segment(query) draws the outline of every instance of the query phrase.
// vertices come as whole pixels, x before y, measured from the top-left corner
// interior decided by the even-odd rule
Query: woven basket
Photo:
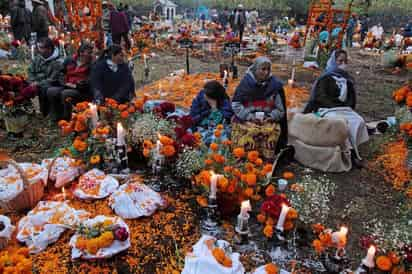
[[[44,183],[40,180],[34,183],[30,183],[26,177],[24,171],[14,160],[10,159],[0,159],[0,163],[6,163],[11,165],[17,170],[21,177],[23,182],[23,191],[19,193],[16,197],[11,200],[7,201],[0,201],[0,209],[6,212],[10,212],[21,211],[27,209],[32,209],[38,202],[42,197],[44,193]]]

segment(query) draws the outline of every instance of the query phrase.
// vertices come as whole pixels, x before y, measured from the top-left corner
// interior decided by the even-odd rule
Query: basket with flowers
[[[0,75],[0,109],[1,115],[5,122],[7,131],[13,133],[20,133],[24,131],[24,127],[27,125],[29,118],[28,114],[33,113],[33,107],[31,99],[36,95],[36,90],[31,86],[20,76]]]

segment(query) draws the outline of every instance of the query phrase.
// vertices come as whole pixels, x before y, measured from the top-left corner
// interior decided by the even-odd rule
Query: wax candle
[[[93,128],[96,128],[98,120],[98,115],[97,108],[96,104],[91,104],[93,103],[89,104],[91,113],[91,117],[92,123]]]
[[[117,124],[117,144],[119,145],[123,145],[127,144],[125,142],[125,132],[123,127],[121,123],[119,121]]]
[[[211,174],[213,175],[211,176],[210,189],[209,198],[212,199],[216,199],[217,186],[217,182],[219,178],[219,175],[215,174],[212,170]]]
[[[369,268],[373,268],[375,265],[374,259],[376,251],[376,250],[375,246],[371,245],[368,250],[367,252],[367,256],[362,260],[362,264]]]
[[[288,212],[290,208],[287,205],[283,204],[282,203],[282,207],[281,211],[276,227],[277,230],[283,231],[284,227],[284,223]]]
[[[342,226],[339,231],[332,233],[332,242],[336,244],[338,248],[343,248],[345,247],[347,242],[347,238],[348,228],[344,226]]]
[[[33,61],[34,59],[34,55],[35,57],[34,52],[34,45],[32,45],[31,48],[31,57]]]
[[[147,62],[147,58],[146,54],[143,55],[144,63],[144,68],[147,68],[148,66]]]
[[[64,186],[62,188],[63,201],[66,201],[66,194]]]

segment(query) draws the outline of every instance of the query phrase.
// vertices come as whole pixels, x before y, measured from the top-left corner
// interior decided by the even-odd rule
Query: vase
[[[26,125],[28,124],[29,118],[27,114],[20,114],[22,115],[14,116],[4,116],[5,125],[7,132],[18,134],[18,133],[22,133],[24,130]]]

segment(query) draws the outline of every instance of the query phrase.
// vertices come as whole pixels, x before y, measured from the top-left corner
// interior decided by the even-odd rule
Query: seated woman
[[[194,123],[194,127],[202,134],[203,140],[207,145],[212,142],[214,129],[219,124],[228,124],[233,116],[233,112],[230,104],[230,100],[223,86],[217,81],[213,80],[206,83],[204,87],[192,102],[190,114]],[[227,130],[224,131],[227,135]]]
[[[353,163],[358,166],[362,165],[360,156],[358,150],[358,146],[369,139],[366,125],[362,117],[357,114],[354,110],[356,106],[356,94],[354,86],[354,80],[345,69],[348,61],[348,57],[346,51],[342,50],[337,50],[332,53],[324,73],[317,80],[313,86],[310,99],[303,112],[308,113],[314,112],[318,114],[322,117],[344,118],[347,122],[350,130],[349,140],[352,150],[352,155]]]
[[[235,116],[232,125],[232,141],[235,146],[245,147],[247,149],[258,150],[263,158],[272,159],[275,157],[275,152],[283,148],[287,145],[287,131],[286,108],[285,97],[282,83],[271,74],[271,61],[266,57],[258,57],[253,64],[248,70],[236,90],[232,102],[232,106]]]
[[[93,51],[93,46],[88,43],[83,43],[79,48],[76,55],[68,58],[64,61],[63,66],[62,75],[64,79],[63,79],[60,87],[52,87],[47,90],[47,96],[50,107],[50,115],[52,120],[57,120],[64,119],[68,120],[71,116],[72,104],[84,101],[91,100],[92,98],[89,87],[89,77],[93,59],[92,53]]]
[[[94,99],[98,103],[102,103],[105,98],[110,98],[115,100],[120,103],[131,101],[134,96],[135,84],[131,71],[128,65],[125,61],[125,55],[122,49],[119,45],[113,44],[108,51],[108,56],[100,59],[92,69],[91,76],[91,87]]]

